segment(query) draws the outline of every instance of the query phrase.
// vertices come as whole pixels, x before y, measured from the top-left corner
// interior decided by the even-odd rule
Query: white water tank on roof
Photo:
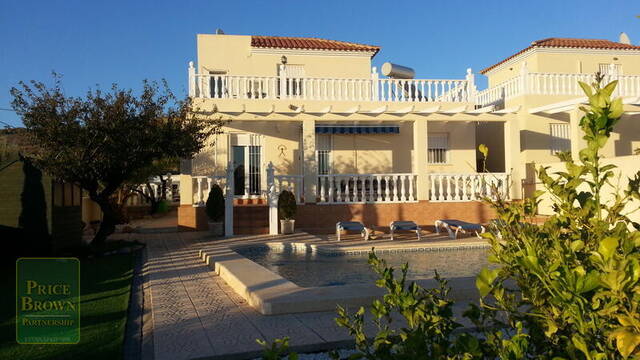
[[[413,79],[415,75],[415,71],[411,68],[400,65],[394,64],[389,62],[385,62],[381,67],[381,71],[383,75],[391,78],[402,79]]]

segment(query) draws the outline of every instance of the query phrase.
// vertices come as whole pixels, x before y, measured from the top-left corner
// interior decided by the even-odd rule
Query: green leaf
[[[576,252],[582,250],[584,247],[584,241],[580,240],[576,240],[576,241],[571,242],[570,247],[572,251]]]
[[[618,350],[623,357],[626,358],[631,354],[632,354],[638,345],[640,345],[640,335],[632,330],[634,328],[627,327],[623,328],[620,328],[611,333],[610,337],[616,341],[616,345]]]
[[[618,97],[611,102],[610,108],[610,112],[609,117],[613,119],[616,119],[622,116],[623,112],[624,112],[622,98]]]
[[[609,259],[614,253],[616,251],[618,244],[618,239],[613,237],[608,237],[601,241],[598,249],[598,253],[602,255],[605,260]]]
[[[484,297],[488,295],[492,288],[492,283],[497,277],[499,273],[499,269],[491,270],[487,268],[483,268],[478,275],[476,279],[476,286],[480,293],[481,297]]]
[[[609,83],[600,91],[602,95],[606,96],[607,98],[611,96],[616,87],[618,83],[617,79]]]
[[[580,81],[578,82],[580,86],[583,90],[587,97],[591,97],[593,93],[591,87],[591,86],[586,83]]]
[[[583,338],[579,335],[573,335],[571,339],[575,347],[579,350],[585,355],[587,359],[591,359],[591,357],[586,344]]]

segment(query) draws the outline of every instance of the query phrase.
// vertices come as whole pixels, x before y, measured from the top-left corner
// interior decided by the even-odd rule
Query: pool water
[[[368,253],[353,255],[295,251],[290,248],[278,249],[273,249],[268,246],[254,246],[235,249],[238,253],[274,272],[286,279],[302,287],[312,287],[368,283],[372,285],[377,277],[367,262],[368,258]],[[385,259],[389,265],[397,269],[396,274],[400,275],[400,266],[405,263],[410,263],[407,278],[413,280],[434,278],[434,269],[444,278],[472,277],[476,275],[484,267],[488,265],[486,248],[469,248],[467,249],[446,249],[438,251],[412,251],[379,253],[378,257]]]

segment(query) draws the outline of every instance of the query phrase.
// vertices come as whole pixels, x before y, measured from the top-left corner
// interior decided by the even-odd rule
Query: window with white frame
[[[448,133],[433,133],[428,135],[428,164],[447,164],[449,161],[449,150]]]
[[[599,72],[604,75],[622,75],[622,65],[620,64],[610,64],[603,63],[599,64]],[[613,71],[615,73],[612,73],[612,69]],[[610,66],[613,65],[613,67]]]
[[[552,154],[556,154],[560,152],[566,152],[571,150],[570,133],[570,128],[569,124],[550,124],[550,134],[551,140],[550,149]]]
[[[327,134],[320,134],[316,136],[316,152],[318,168],[318,175],[326,175],[331,173],[331,158],[332,140],[331,135]]]

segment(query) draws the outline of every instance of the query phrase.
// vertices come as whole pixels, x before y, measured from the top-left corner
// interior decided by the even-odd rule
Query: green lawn
[[[22,359],[26,360],[41,359],[121,359],[122,349],[133,271],[133,254],[119,254],[92,259],[81,260],[81,342],[75,345],[20,345],[15,342],[15,264],[3,264],[0,289],[0,359]]]

